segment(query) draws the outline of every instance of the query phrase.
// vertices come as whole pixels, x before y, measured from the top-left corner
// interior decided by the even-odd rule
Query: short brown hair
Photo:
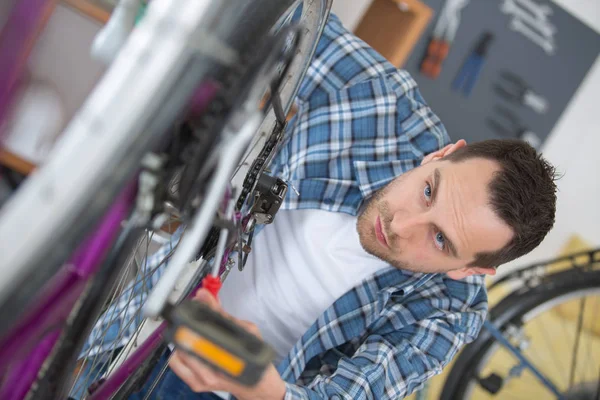
[[[512,240],[503,248],[495,252],[477,254],[474,262],[469,266],[495,267],[527,254],[539,245],[553,226],[555,221],[556,201],[556,169],[525,141],[509,139],[502,140],[488,140],[467,145],[444,158],[452,162],[458,162],[475,158],[482,158],[496,162],[500,167],[489,184],[489,201],[496,214],[508,225],[512,228],[514,235]]]

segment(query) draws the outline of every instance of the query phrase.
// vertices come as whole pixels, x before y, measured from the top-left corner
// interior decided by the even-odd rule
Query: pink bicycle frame
[[[93,232],[81,245],[72,258],[43,290],[20,322],[0,339],[0,400],[22,400],[34,382],[41,367],[59,338],[62,326],[89,280],[98,269],[104,257],[120,231],[122,221],[127,217],[135,196],[134,186],[130,185],[115,201]],[[0,57],[3,61],[0,67],[0,122],[7,115],[11,102],[14,97],[24,61],[32,39],[54,4],[54,0],[21,0],[16,3],[0,36]],[[115,392],[160,343],[164,326],[160,326],[142,345],[111,377],[104,382],[93,395],[93,399],[105,399]],[[191,103],[189,112],[193,115],[199,115],[210,102],[218,88],[210,81],[199,87]]]

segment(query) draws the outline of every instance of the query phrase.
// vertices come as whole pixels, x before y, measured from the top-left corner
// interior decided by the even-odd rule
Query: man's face
[[[496,163],[483,159],[471,159],[456,163],[444,160],[428,162],[397,178],[375,195],[358,218],[357,228],[362,246],[366,251],[398,268],[421,272],[449,272],[451,278],[460,279],[471,274],[494,273],[488,266],[466,267],[474,260],[477,253],[497,251],[506,245],[513,236],[513,230],[495,214],[489,204],[488,185],[494,174],[499,168]]]

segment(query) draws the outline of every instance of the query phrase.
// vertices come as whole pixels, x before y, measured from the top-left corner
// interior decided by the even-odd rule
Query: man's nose
[[[396,212],[393,217],[390,228],[393,234],[403,239],[408,239],[415,235],[423,232],[427,227],[427,217],[426,213],[411,214],[406,212]]]

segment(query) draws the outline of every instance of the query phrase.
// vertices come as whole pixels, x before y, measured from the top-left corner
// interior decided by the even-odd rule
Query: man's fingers
[[[246,330],[259,338],[262,338],[259,328],[253,323],[248,321],[242,320],[236,319],[238,318],[231,317],[234,322]]]
[[[186,368],[188,368],[202,384],[204,390],[226,390],[227,383],[211,368],[192,356],[187,354],[181,353],[178,358]]]
[[[169,362],[169,366],[178,377],[195,392],[199,393],[202,392],[209,391],[209,389],[201,378],[197,377],[195,373],[182,360],[180,351],[175,351]]]
[[[194,297],[195,300],[202,302],[206,304],[211,308],[215,310],[220,310],[220,306],[217,299],[206,289],[200,288],[196,293]]]

